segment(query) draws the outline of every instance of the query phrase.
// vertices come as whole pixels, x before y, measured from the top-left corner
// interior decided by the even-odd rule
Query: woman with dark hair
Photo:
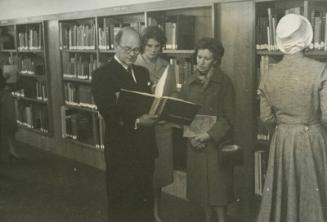
[[[201,205],[205,210],[206,222],[210,222],[212,213],[215,213],[219,222],[226,222],[226,215],[227,205],[232,201],[233,195],[233,167],[225,166],[219,163],[218,150],[221,144],[228,140],[232,139],[232,134],[234,118],[234,102],[235,104],[234,92],[232,83],[228,76],[223,73],[220,68],[221,60],[224,54],[224,49],[221,43],[217,40],[210,38],[204,38],[199,40],[196,46],[195,51],[196,68],[194,73],[183,86],[180,95],[181,98],[195,103],[201,105],[198,115],[211,117],[215,118],[210,127],[188,138],[187,149],[187,198]]]
[[[155,90],[158,82],[166,71],[166,77],[162,95],[167,96],[172,96],[177,93],[175,76],[167,61],[161,57],[161,52],[166,40],[164,33],[158,26],[149,26],[141,33],[141,51],[135,63],[148,69],[150,73],[150,78],[154,85],[153,90]],[[154,215],[157,222],[161,221],[159,215],[161,191],[161,188],[173,182],[173,167],[172,148],[173,144],[172,139],[172,130],[170,124],[162,122],[156,125],[155,129],[157,148],[158,146],[158,157],[155,161],[154,180],[153,178],[154,190]]]

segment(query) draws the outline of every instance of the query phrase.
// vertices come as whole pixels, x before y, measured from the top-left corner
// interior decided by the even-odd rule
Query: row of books
[[[194,66],[191,61],[187,61],[185,60],[181,62],[182,61],[179,61],[175,58],[171,58],[169,61],[171,66],[173,67],[175,75],[177,87],[177,89],[180,89],[187,79],[192,75],[194,69],[193,65]]]
[[[311,11],[311,15],[310,20],[313,30],[313,43],[310,47],[311,49],[322,50],[327,51],[327,27],[326,18],[327,14],[326,10],[319,9],[315,9]]]
[[[17,100],[15,100],[16,119],[18,124],[23,126],[29,128],[35,129],[45,133],[47,133],[49,128],[48,121],[48,116],[47,107],[34,104],[27,104],[21,103]]]
[[[96,31],[95,24],[88,24],[76,25],[76,24],[68,26],[64,26],[61,22],[60,25],[60,33],[61,33],[60,37],[61,49],[82,50],[90,50],[95,49],[96,41]]]
[[[92,95],[91,88],[89,85],[70,83],[72,82],[66,82],[64,85],[65,103],[70,105],[74,105],[83,107],[87,107],[92,109],[96,109],[97,108],[94,102],[93,96]]]
[[[62,123],[62,138],[69,138],[94,147],[97,149],[104,150],[104,136],[105,124],[103,118],[97,113],[92,113],[81,110],[68,108],[64,106],[61,107]]]
[[[66,60],[63,60],[63,73],[64,77],[71,78],[75,78],[87,80],[91,80],[93,71],[98,67],[96,59],[95,59],[93,54],[88,55],[86,54],[81,55],[76,53],[72,56]]]
[[[41,75],[44,75],[44,68],[43,61],[36,61],[36,59],[29,57],[23,57],[20,62],[21,65],[21,69],[20,73],[23,74]]]
[[[262,141],[267,143],[268,145],[271,137],[271,133],[270,130],[266,127],[258,120],[257,123],[258,121],[257,128],[257,141]]]
[[[166,37],[166,42],[165,49],[169,50],[184,49],[194,49],[194,44],[195,16],[179,15],[177,16],[170,16],[165,18],[164,21],[158,21],[158,19],[152,17],[148,17],[147,22],[149,26],[157,26],[163,29]]]
[[[166,42],[166,49],[193,49],[194,45],[194,36],[195,16],[190,16],[181,15],[179,16],[170,16],[161,24],[155,21],[155,19],[148,19],[148,25],[157,25],[163,29],[165,33],[167,41]],[[66,23],[60,23],[61,36],[60,34],[61,49],[89,50],[94,49],[96,45],[95,36],[95,31],[96,29],[95,24],[83,24],[79,25]],[[98,48],[101,50],[108,50],[114,48],[114,37],[122,27],[132,27],[141,33],[145,27],[145,22],[141,22],[137,21],[133,22],[116,22],[116,21],[104,18],[98,29]]]
[[[291,13],[299,14],[303,15],[304,11],[303,7],[296,7],[292,8],[278,12],[271,8],[267,8],[267,16],[262,16],[257,18],[256,25],[256,40],[257,38],[256,48],[261,51],[262,49],[272,51],[278,50],[276,39],[276,27],[279,20],[283,15]],[[327,12],[321,8],[317,9],[312,9],[309,19],[313,28],[313,39],[312,44],[308,47],[313,50],[322,50],[327,51],[327,24],[326,22]]]
[[[38,80],[32,79],[28,79],[24,78],[22,81],[22,89],[17,90],[12,93],[13,95],[19,97],[23,97],[35,99],[43,101],[47,101],[48,100],[48,96],[47,85],[45,81]]]
[[[18,34],[18,50],[37,50],[42,49],[42,26],[40,25],[37,27],[30,27],[23,31],[19,31]]]
[[[267,167],[268,163],[268,151],[260,150],[254,152],[254,191],[256,195],[260,195],[261,196],[263,194],[264,184],[266,176]]]
[[[144,30],[145,26],[145,23],[143,22],[120,23],[109,23],[105,18],[104,21],[103,27],[99,27],[98,32],[98,39],[99,49],[101,50],[105,50],[114,49],[114,37],[122,27],[131,27],[138,31],[140,33]]]

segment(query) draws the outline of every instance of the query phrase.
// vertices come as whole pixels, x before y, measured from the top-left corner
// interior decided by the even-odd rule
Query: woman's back
[[[319,90],[323,81],[327,79],[327,72],[325,69],[325,64],[306,58],[301,54],[297,54],[295,55],[288,55],[279,63],[272,66],[267,75],[263,77],[262,85],[260,87],[266,95],[268,100],[276,116],[278,123],[299,124],[307,124],[314,123],[320,120],[320,107]]]

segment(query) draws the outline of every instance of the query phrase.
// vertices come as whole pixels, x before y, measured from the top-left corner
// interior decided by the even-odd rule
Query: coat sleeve
[[[235,94],[233,86],[231,81],[229,78],[225,78],[225,79],[222,85],[221,95],[218,95],[219,103],[218,101],[218,105],[217,112],[218,110],[217,116],[217,120],[215,124],[208,132],[208,133],[215,143],[220,144],[224,138],[225,139],[228,135],[232,135],[233,125],[234,125],[235,101]]]
[[[271,106],[265,93],[264,82],[264,80],[263,79],[260,83],[258,91],[258,93],[260,100],[260,118],[263,123],[269,126],[275,125],[276,119]]]
[[[109,81],[107,76],[103,69],[97,69],[93,75],[91,87],[94,100],[100,113],[103,117],[105,120],[106,124],[110,125],[114,124],[115,120],[115,117],[117,117],[116,96],[115,93],[115,89],[113,84],[112,81]]]

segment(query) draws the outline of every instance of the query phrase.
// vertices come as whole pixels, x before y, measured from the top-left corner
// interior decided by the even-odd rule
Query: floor
[[[42,150],[25,145],[19,145],[18,149],[22,158],[17,161],[0,163],[0,222],[107,222],[106,211],[105,186],[104,172],[86,165],[58,156]],[[203,222],[203,213],[197,206],[193,206],[188,202],[164,193],[162,200],[162,214],[163,222]],[[240,222],[233,219],[229,217],[229,222]]]

